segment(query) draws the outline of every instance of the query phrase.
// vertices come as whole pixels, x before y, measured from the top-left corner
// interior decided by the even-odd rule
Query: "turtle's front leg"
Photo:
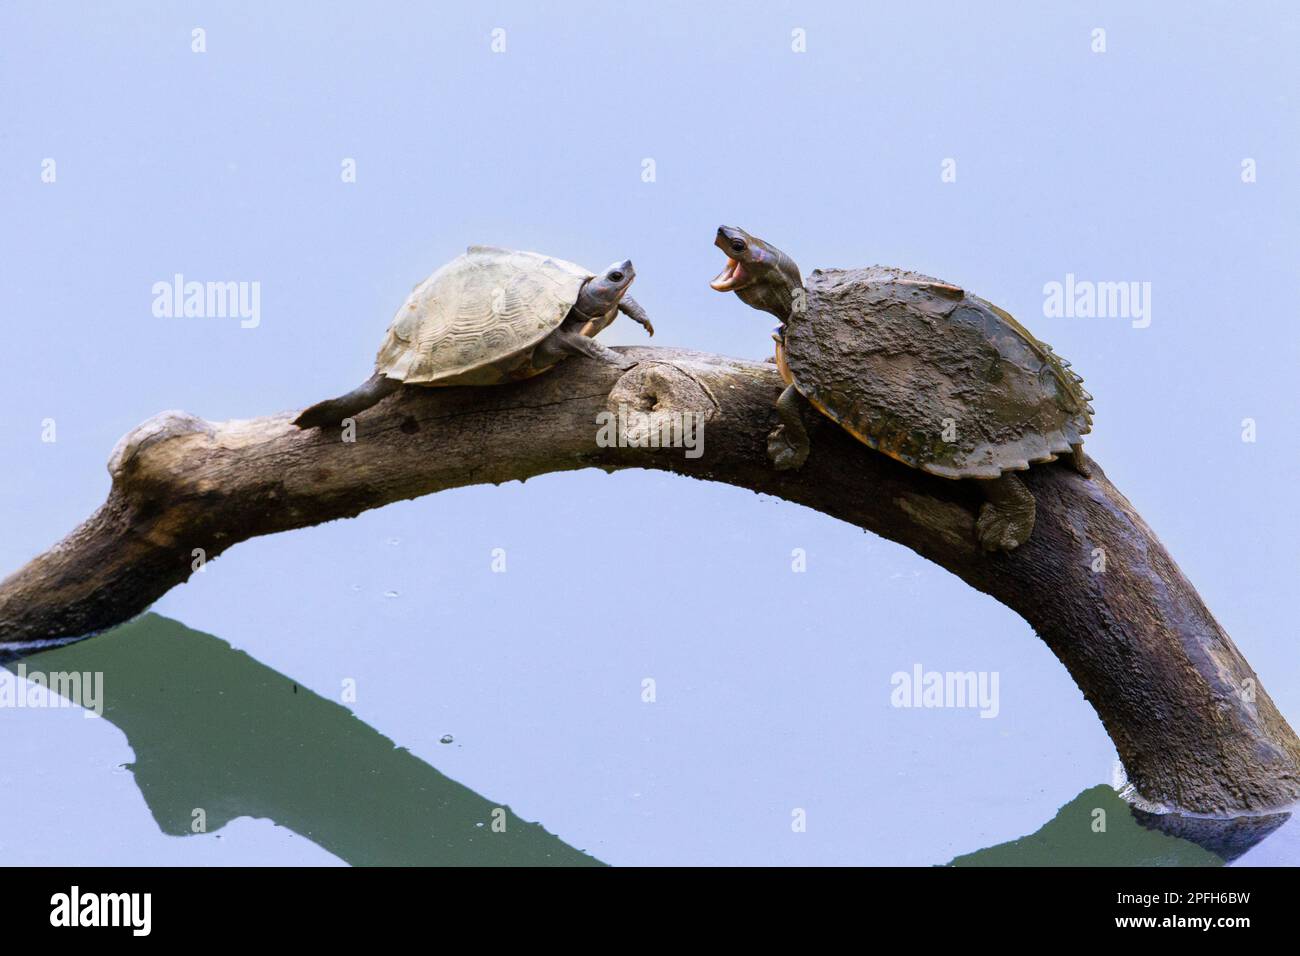
[[[643,326],[650,336],[654,336],[654,330],[647,313],[633,298],[624,294],[617,308],[632,320]]]
[[[580,355],[611,364],[625,370],[637,364],[634,360],[605,346],[594,339],[583,335],[579,332],[562,326],[554,331],[540,343],[534,353],[533,367],[541,367],[552,364],[569,355]]]
[[[988,500],[981,508],[976,523],[977,536],[984,549],[990,551],[1016,549],[1028,539],[1035,523],[1036,503],[1032,493],[1014,473],[1007,472],[997,479],[979,481]]]
[[[769,434],[767,446],[768,455],[777,470],[797,470],[803,466],[810,451],[809,436],[803,420],[801,408],[802,398],[793,385],[788,385],[781,394],[775,405],[781,424]]]

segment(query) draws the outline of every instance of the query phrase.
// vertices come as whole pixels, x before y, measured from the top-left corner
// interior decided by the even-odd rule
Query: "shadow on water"
[[[1033,834],[953,859],[951,866],[1221,866],[1238,858],[1288,821],[1290,813],[1218,819],[1188,817],[1175,814],[1152,814],[1129,805],[1110,786],[1100,785],[1086,790],[1060,810],[1055,818]],[[1098,829],[1098,821],[1104,821],[1104,830]]]
[[[504,807],[506,832],[492,832],[494,803],[450,779],[362,722],[343,706],[316,695],[221,640],[151,613],[98,638],[38,653],[24,659],[29,672],[103,672],[104,717],[124,732],[137,758],[130,769],[162,832],[178,836],[190,835],[194,809],[203,808],[209,833],[240,816],[272,819],[353,865],[602,865],[537,825],[523,821]]]

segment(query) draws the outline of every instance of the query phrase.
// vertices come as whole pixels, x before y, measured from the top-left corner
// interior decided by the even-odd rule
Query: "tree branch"
[[[781,386],[774,366],[679,350],[625,349],[641,363],[628,371],[576,358],[524,384],[487,388],[405,389],[357,418],[357,442],[342,442],[337,431],[302,432],[291,426],[292,413],[214,424],[180,412],[163,412],[124,437],[109,460],[112,487],[106,504],[58,545],[0,583],[0,644],[15,645],[85,635],[129,620],[191,574],[194,548],[210,559],[241,540],[351,516],[380,505],[465,485],[524,479],[541,473],[587,468],[654,468],[743,487],[797,502],[910,547],[1024,616],[1067,668],[1100,716],[1140,794],[1155,804],[1202,813],[1271,810],[1300,798],[1300,744],[1247,663],[1145,523],[1095,465],[1091,481],[1058,464],[1034,467],[1024,476],[1038,503],[1037,525],[1029,542],[1008,555],[982,553],[973,535],[978,489],[907,468],[866,448],[820,415],[810,422],[813,452],[802,471],[778,473],[767,462],[764,439],[776,421],[771,405]],[[706,419],[704,455],[691,459],[679,448],[598,446],[596,415],[622,406],[649,413],[652,424],[687,410]],[[1105,572],[1092,571],[1096,548],[1105,553]]]

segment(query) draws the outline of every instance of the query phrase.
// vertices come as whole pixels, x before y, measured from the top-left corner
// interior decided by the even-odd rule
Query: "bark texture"
[[[109,459],[112,487],[106,504],[61,542],[0,583],[0,646],[87,636],[130,619],[191,574],[195,548],[211,559],[241,540],[356,515],[364,510],[450,488],[584,468],[654,468],[747,488],[797,502],[907,546],[1020,613],[1060,659],[1099,714],[1140,794],[1153,804],[1206,814],[1276,809],[1300,799],[1300,744],[1247,663],[1144,521],[1095,464],[1092,481],[1057,463],[1034,467],[1024,476],[1038,503],[1037,523],[1030,541],[1012,553],[989,555],[977,547],[973,522],[982,496],[971,484],[929,476],[869,450],[822,416],[809,417],[813,453],[799,472],[776,472],[766,458],[766,436],[777,422],[772,404],[782,387],[774,365],[671,349],[624,349],[640,363],[629,370],[574,358],[535,380],[493,388],[403,389],[356,418],[356,442],[344,442],[337,430],[302,432],[292,426],[293,413],[214,424],[181,412],[164,412],[125,435]],[[599,446],[597,415],[620,408],[647,413],[652,427],[686,411],[705,419],[705,454],[689,459],[680,448]],[[1105,553],[1105,572],[1092,570],[1097,548]]]

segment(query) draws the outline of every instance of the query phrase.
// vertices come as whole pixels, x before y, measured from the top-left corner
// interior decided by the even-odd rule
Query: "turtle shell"
[[[1079,376],[1005,311],[957,287],[923,275],[894,268],[875,266],[861,270],[815,270],[806,280],[804,307],[795,309],[777,349],[782,376],[821,411],[867,445],[913,467],[948,478],[990,478],[1065,454],[1091,430],[1092,408]]]
[[[583,285],[594,274],[575,263],[539,254],[484,246],[471,246],[464,255],[453,259],[416,286],[394,317],[376,358],[376,371],[409,384],[496,384],[537,374],[530,361],[535,346],[560,325],[576,301]]]

